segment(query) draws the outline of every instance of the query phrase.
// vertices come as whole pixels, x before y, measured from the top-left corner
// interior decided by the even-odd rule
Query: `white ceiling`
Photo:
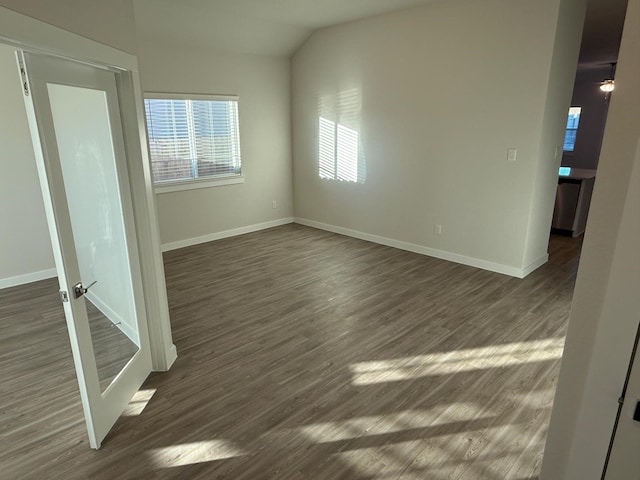
[[[320,28],[370,16],[427,3],[432,0],[186,0],[179,0],[180,5],[187,3],[199,9],[211,8],[217,11],[276,23],[314,29]]]
[[[134,0],[138,33],[142,40],[169,45],[177,43],[193,48],[218,50],[261,55],[288,56],[294,53],[315,29],[428,3],[436,0]],[[580,63],[593,65],[616,61],[627,0],[589,0]]]
[[[207,48],[261,55],[291,56],[315,29],[428,3],[434,0],[134,0],[136,19],[139,36],[144,40],[169,44],[177,41],[193,48]]]

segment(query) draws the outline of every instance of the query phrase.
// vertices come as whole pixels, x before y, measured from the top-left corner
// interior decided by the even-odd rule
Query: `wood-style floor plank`
[[[0,290],[0,474],[1,478],[120,479],[132,478],[255,479],[535,479],[538,473],[556,380],[580,249],[580,239],[552,237],[549,263],[521,280],[297,225],[290,225],[179,250],[164,254],[173,333],[180,357],[169,373],[153,374],[97,452],[88,447],[66,330],[55,281],[38,282],[30,288]]]

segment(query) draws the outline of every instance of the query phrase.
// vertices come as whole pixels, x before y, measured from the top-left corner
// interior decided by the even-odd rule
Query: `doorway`
[[[558,184],[552,224],[552,234],[581,237],[585,230],[594,184],[597,177],[597,170],[610,101],[615,92],[615,67],[617,62],[628,0],[617,0],[606,2],[591,0],[588,4],[570,108],[568,113],[561,165],[558,174]]]

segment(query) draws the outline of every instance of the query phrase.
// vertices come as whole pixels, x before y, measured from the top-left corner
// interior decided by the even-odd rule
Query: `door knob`
[[[92,282],[92,283],[85,287],[83,286],[82,281],[73,286],[74,296],[76,299],[82,296],[87,293],[87,292],[91,287],[97,283],[97,280],[96,280]]]

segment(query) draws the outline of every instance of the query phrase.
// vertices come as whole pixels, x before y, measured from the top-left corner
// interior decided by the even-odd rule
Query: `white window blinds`
[[[222,176],[240,175],[241,171],[238,112],[238,98],[183,98],[167,97],[145,98],[145,105],[150,152],[154,182],[159,183],[178,182]]]

